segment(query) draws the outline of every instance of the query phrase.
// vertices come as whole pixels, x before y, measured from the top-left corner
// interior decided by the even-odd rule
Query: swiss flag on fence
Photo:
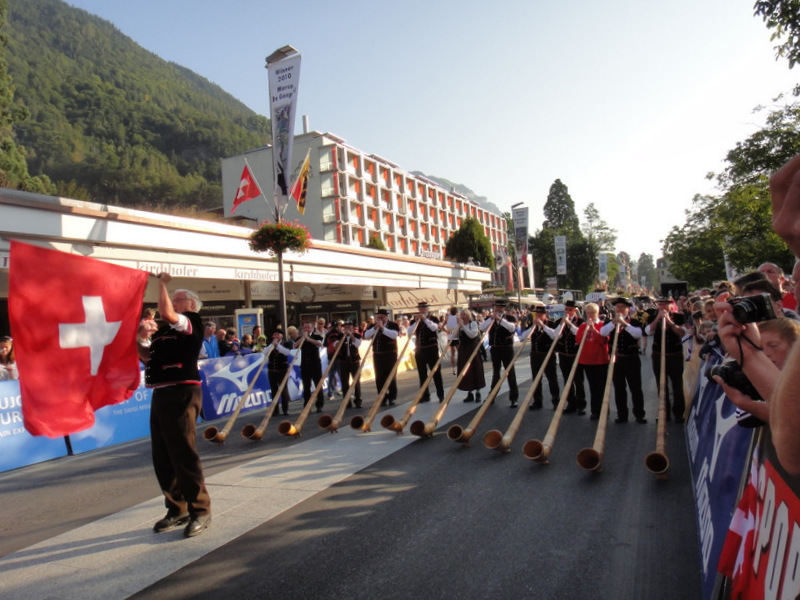
[[[262,195],[262,191],[256,182],[247,164],[245,164],[233,203],[231,213],[232,214],[240,204]]]
[[[20,380],[23,422],[30,434],[58,437],[91,427],[94,422],[94,411],[104,406],[118,403],[128,398],[139,385],[140,374],[136,345],[136,337],[148,273],[106,263],[93,259],[12,241],[10,252],[9,293],[9,314]]]

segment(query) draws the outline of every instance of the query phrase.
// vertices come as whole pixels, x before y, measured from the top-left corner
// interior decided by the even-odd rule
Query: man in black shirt
[[[685,402],[683,388],[683,379],[684,357],[682,342],[685,332],[683,325],[681,313],[670,313],[671,298],[667,297],[661,297],[656,300],[657,312],[654,317],[645,328],[645,334],[653,337],[652,352],[652,365],[657,385],[660,390],[660,377],[662,322],[666,322],[665,357],[666,374],[668,382],[665,386],[666,396],[667,420],[671,420],[670,407],[677,423],[684,423]],[[670,403],[669,388],[671,383],[674,402]]]
[[[202,533],[211,523],[210,497],[205,485],[201,462],[197,452],[195,424],[202,407],[201,381],[197,363],[203,341],[204,329],[198,313],[203,304],[198,296],[189,290],[177,289],[171,298],[167,286],[171,280],[170,274],[162,273],[158,277],[158,310],[165,324],[152,333],[149,346],[138,345],[138,357],[146,364],[145,379],[147,387],[153,388],[150,422],[152,455],[155,473],[165,498],[167,514],[154,525],[154,532],[160,533],[185,525],[184,537],[193,537]],[[154,327],[143,320],[139,329]]]
[[[389,321],[389,310],[380,308],[375,315],[375,325],[368,328],[364,333],[364,339],[372,339],[372,351],[376,385],[379,393],[386,383],[398,357],[397,338],[401,330],[395,321]],[[394,405],[397,397],[397,389],[396,378],[393,377],[381,405]]]
[[[614,302],[614,318],[601,328],[600,333],[609,337],[609,346],[612,347],[617,324],[620,328],[620,338],[617,344],[617,355],[613,373],[613,380],[617,413],[616,423],[624,423],[628,421],[628,412],[626,386],[630,387],[633,413],[637,423],[646,423],[641,377],[641,362],[639,352],[639,341],[643,335],[643,327],[640,321],[630,318],[631,301],[623,297],[618,297]]]
[[[513,346],[516,329],[516,318],[512,315],[505,313],[506,302],[502,299],[495,302],[492,317],[485,320],[480,326],[481,331],[485,332],[493,322],[488,335],[491,352],[493,372],[490,389],[494,389],[500,378],[502,368],[507,369],[513,357]],[[514,367],[512,366],[508,374],[507,381],[509,388],[509,394],[510,406],[513,408],[517,406],[519,394]]]
[[[424,385],[428,377],[428,369],[433,369],[439,358],[440,350],[438,340],[439,322],[437,318],[429,315],[429,306],[427,302],[419,302],[418,307],[419,314],[408,330],[408,336],[414,336],[415,348],[415,359],[417,364],[420,386]],[[444,389],[441,372],[438,367],[433,376],[433,380],[438,399],[442,403],[444,396]],[[426,388],[420,401],[425,402],[430,400],[430,391]]]

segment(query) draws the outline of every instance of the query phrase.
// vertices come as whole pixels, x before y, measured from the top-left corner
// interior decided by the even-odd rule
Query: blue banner
[[[67,455],[67,447],[64,438],[49,438],[41,436],[33,436],[26,431],[23,425],[21,407],[21,400],[19,382],[15,380],[0,382],[0,472],[18,468]]]
[[[264,357],[260,352],[242,356],[203,360],[199,362],[203,383],[203,415],[206,422],[232,414],[258,371]],[[244,413],[264,408],[270,405],[272,399],[267,370],[265,366],[258,375],[256,382],[247,398],[240,413]],[[302,386],[299,366],[294,366],[287,385],[291,399],[295,400],[302,397]]]
[[[719,385],[707,378],[706,373],[713,366],[722,362],[718,356],[712,355],[708,361],[700,365],[686,432],[695,496],[700,546],[701,572],[703,580],[703,597],[707,600],[712,600],[717,579],[717,563],[737,501],[739,489],[749,458],[748,453],[754,430],[738,426],[733,403],[727,398]]]

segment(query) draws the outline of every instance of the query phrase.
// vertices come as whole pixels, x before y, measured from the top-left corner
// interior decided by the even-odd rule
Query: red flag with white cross
[[[249,166],[245,163],[235,197],[232,205],[231,214],[233,214],[238,206],[240,204],[262,195],[262,192],[251,172]]]
[[[148,273],[84,257],[12,241],[10,252],[9,288],[9,315],[19,375],[24,426],[31,434],[58,437],[86,429],[94,425],[94,410],[123,401],[132,395],[139,384],[140,372],[136,346],[136,339]]]

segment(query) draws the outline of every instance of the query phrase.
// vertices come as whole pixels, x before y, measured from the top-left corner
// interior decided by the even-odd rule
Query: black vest
[[[200,350],[202,346],[204,332],[201,319],[197,313],[187,312],[183,315],[188,318],[191,324],[191,333],[184,333],[178,332],[168,325],[163,326],[151,336],[150,357],[145,369],[145,380],[148,387],[187,382],[197,383],[201,381],[197,363]]]

